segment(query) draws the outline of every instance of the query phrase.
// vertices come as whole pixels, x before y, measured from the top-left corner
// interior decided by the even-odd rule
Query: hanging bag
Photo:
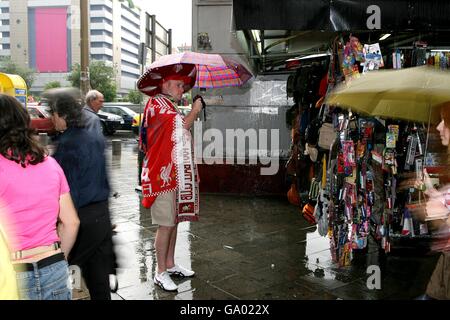
[[[310,203],[309,202],[303,207],[302,211],[302,215],[309,224],[314,225],[316,224],[316,221],[314,215],[314,206]]]
[[[295,144],[292,145],[292,146],[290,158],[288,160],[286,164],[286,174],[289,176],[297,176],[297,170],[298,166],[299,156],[300,151],[298,146]]]
[[[309,196],[310,200],[315,201],[316,201],[319,195],[320,189],[320,181],[319,181],[315,178],[313,178],[310,185]]]
[[[333,145],[336,138],[336,132],[332,123],[323,123],[319,130],[319,134],[318,145],[321,148],[326,150],[330,150],[332,145]]]
[[[295,77],[295,75],[290,75],[287,80],[287,85],[286,89],[287,97],[293,97],[294,95]]]
[[[328,214],[329,202],[327,194],[325,190],[326,186],[327,157],[324,153],[321,163],[321,167],[319,171],[319,179],[317,179],[318,183],[318,190],[317,203],[315,207],[314,214],[315,219],[317,223],[317,227],[318,233],[322,236],[326,236],[328,233]]]
[[[288,200],[292,205],[299,206],[301,205],[301,201],[300,198],[296,185],[295,181],[294,183],[292,183],[290,188],[288,192],[287,191],[287,196]]]
[[[317,118],[312,121],[307,128],[305,137],[308,144],[313,145],[318,145],[319,148],[326,150],[330,150],[331,146],[334,142],[336,138],[336,132],[332,123],[325,122],[326,116],[326,112],[327,106],[324,104],[322,104]]]
[[[327,105],[323,104],[320,111],[319,116],[321,119],[322,126],[319,128],[318,139],[318,147],[325,150],[330,150],[332,145],[333,145],[336,138],[337,134],[332,123],[326,122],[325,123],[326,115],[326,111],[325,113],[326,106]]]
[[[328,205],[329,207],[328,199],[325,197],[324,190],[320,189],[320,195],[317,202],[314,213],[314,216],[317,223],[318,231],[319,235],[324,236],[328,235]]]

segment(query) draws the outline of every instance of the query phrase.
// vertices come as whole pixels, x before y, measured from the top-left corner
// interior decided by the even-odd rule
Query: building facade
[[[35,94],[41,92],[47,83],[53,81],[58,81],[63,85],[68,85],[67,78],[73,65],[80,62],[80,0],[18,0],[10,1],[0,0],[0,56],[10,56],[17,64],[35,69],[37,73],[36,79],[30,91]],[[119,95],[126,95],[128,91],[135,88],[135,84],[141,72],[139,61],[139,45],[141,41],[141,9],[129,5],[129,1],[111,0],[90,0],[90,50],[91,60],[101,60],[110,63],[116,70],[117,91]]]

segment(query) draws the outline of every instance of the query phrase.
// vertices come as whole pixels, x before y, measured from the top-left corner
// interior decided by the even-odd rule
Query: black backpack
[[[305,134],[306,144],[307,142],[310,146],[314,146],[317,145],[319,137],[319,129],[321,128],[322,124],[322,123],[321,119],[317,118],[313,120],[312,120],[308,126],[307,126]]]
[[[319,133],[321,126],[322,128],[324,113],[325,111],[324,104],[323,104],[320,109],[317,115],[316,111],[317,113],[316,108],[313,113],[312,111],[313,117],[312,115],[313,120],[311,120],[306,129],[305,136],[306,144],[307,142],[310,146],[314,146],[317,145],[319,138]]]
[[[294,89],[295,75],[290,75],[287,80],[287,85],[286,89],[287,97],[293,97],[294,95]]]

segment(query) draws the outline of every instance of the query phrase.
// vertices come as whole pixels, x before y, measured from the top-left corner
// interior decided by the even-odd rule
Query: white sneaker
[[[194,276],[195,272],[178,265],[173,265],[175,266],[167,270],[167,271],[171,276],[184,277],[190,277]]]
[[[109,277],[110,289],[112,293],[116,293],[118,289],[118,280],[116,275],[114,274],[109,274]]]
[[[169,273],[166,271],[159,274],[157,272],[154,277],[154,283],[161,287],[163,290],[170,291],[177,291],[178,287],[173,281],[170,277]]]

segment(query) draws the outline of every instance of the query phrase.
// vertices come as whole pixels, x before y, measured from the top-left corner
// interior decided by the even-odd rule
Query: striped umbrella
[[[220,88],[225,87],[240,86],[246,83],[249,79],[253,78],[251,74],[242,64],[238,63],[231,59],[227,58],[222,58],[223,62],[223,65],[214,65],[198,64],[196,65],[197,71],[197,77],[195,86],[202,88]]]
[[[240,86],[244,84],[252,78],[252,74],[241,64],[229,58],[225,58],[218,54],[208,54],[193,52],[184,52],[182,53],[166,55],[161,57],[150,65],[138,81],[138,88],[146,94],[150,93],[147,89],[146,93],[140,88],[149,87],[146,85],[150,82],[154,83],[156,78],[163,80],[165,76],[169,76],[171,74],[162,74],[161,70],[166,70],[166,67],[176,65],[195,65],[196,71],[196,76],[195,87],[204,88],[218,88],[236,86]]]

